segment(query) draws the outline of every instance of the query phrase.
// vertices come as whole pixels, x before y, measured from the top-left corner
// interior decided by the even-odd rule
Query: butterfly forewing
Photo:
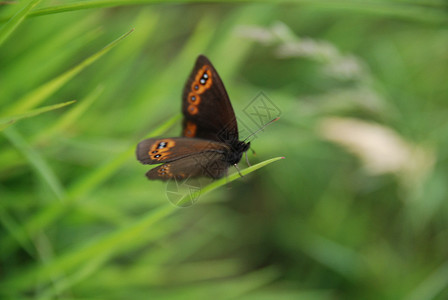
[[[182,110],[184,117],[182,135],[186,137],[192,137],[228,143],[238,140],[238,130],[235,115],[225,88],[217,72],[209,60],[201,54],[197,59],[193,70],[188,79],[183,91],[182,106]]]

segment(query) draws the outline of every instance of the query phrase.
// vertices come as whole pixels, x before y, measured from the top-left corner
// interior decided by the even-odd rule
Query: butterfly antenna
[[[244,177],[240,171],[240,170],[237,164],[234,164],[234,166],[238,172],[241,177]]]
[[[278,117],[268,122],[261,127],[257,130],[249,135],[249,136],[245,138],[243,142],[246,142],[249,138],[253,136],[257,133],[261,131],[267,126],[276,121],[280,118]]]

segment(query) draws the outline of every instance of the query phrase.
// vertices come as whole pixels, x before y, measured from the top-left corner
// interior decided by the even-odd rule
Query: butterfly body
[[[231,146],[232,151],[228,151],[226,154],[226,162],[230,165],[228,166],[234,165],[239,163],[242,157],[243,153],[247,151],[250,147],[250,142],[246,143],[242,141],[238,141]]]
[[[204,176],[214,178],[219,178],[225,175],[229,166],[235,165],[242,159],[242,154],[249,149],[250,143],[239,141],[237,124],[235,115],[225,88],[218,74],[209,60],[201,54],[197,59],[194,68],[185,85],[182,98],[182,111],[184,116],[183,123],[182,137],[164,138],[150,138],[139,143],[137,147],[137,159],[144,164],[163,164],[147,172],[146,176],[150,179],[168,180],[173,178],[180,179]]]

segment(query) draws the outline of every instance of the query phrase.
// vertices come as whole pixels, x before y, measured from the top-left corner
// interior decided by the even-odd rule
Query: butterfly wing
[[[222,142],[229,143],[238,139],[238,129],[235,114],[222,81],[217,72],[209,60],[205,56],[201,55],[197,58],[194,68],[187,81],[183,91],[182,110],[184,116],[182,136],[187,137],[193,137]]]
[[[137,146],[136,155],[139,161],[144,164],[154,164],[174,161],[186,157],[204,152],[225,153],[228,148],[225,144],[216,142],[199,139],[195,139],[179,137],[172,138],[152,138],[141,141]]]
[[[172,179],[183,180],[188,178],[203,177],[219,178],[225,175],[229,166],[224,159],[225,158],[224,154],[216,152],[204,152],[199,154],[195,154],[175,161],[169,162],[148,171],[145,175],[150,179],[154,180],[156,179],[165,181]]]

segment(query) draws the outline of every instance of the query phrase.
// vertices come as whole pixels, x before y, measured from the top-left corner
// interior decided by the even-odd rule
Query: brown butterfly
[[[217,72],[206,56],[201,55],[197,58],[194,68],[185,85],[182,98],[183,126],[182,137],[162,138],[152,138],[144,140],[138,144],[136,154],[139,161],[144,164],[163,164],[147,172],[146,176],[150,179],[168,180],[173,178],[178,179],[185,179],[191,177],[199,177],[204,176],[214,178],[219,178],[225,175],[229,167],[233,165],[236,167],[242,156],[250,147],[250,142],[239,141],[237,122],[232,106],[224,86]]]

